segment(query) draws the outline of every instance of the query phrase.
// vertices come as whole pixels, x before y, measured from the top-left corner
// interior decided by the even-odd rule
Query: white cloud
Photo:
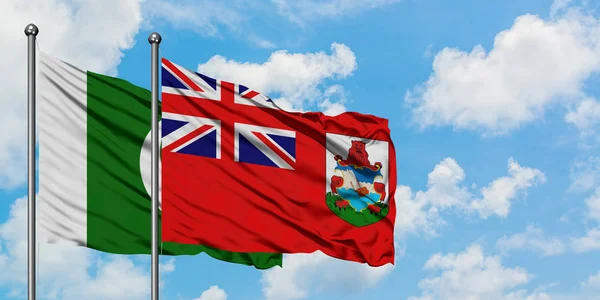
[[[573,1],[574,0],[555,0],[552,4],[550,10],[550,15],[554,17],[555,16],[559,14],[565,12],[563,11],[568,10]]]
[[[304,104],[311,105],[324,102],[333,95],[340,93],[340,88],[335,86],[327,87],[325,80],[343,79],[353,74],[357,67],[356,58],[353,52],[348,46],[334,42],[331,46],[332,53],[328,55],[324,52],[310,53],[291,53],[282,50],[273,52],[265,63],[242,63],[227,59],[219,55],[214,56],[206,62],[198,66],[198,71],[209,76],[242,84],[261,93],[269,95],[283,108],[292,107],[296,110],[303,110]],[[327,109],[338,103],[333,112],[341,111],[343,103],[339,101],[334,103],[329,99],[329,103],[325,105]],[[276,94],[282,99],[276,99],[272,94]]]
[[[190,1],[189,0],[181,1],[148,0],[144,6],[144,14],[148,17],[154,20],[166,20],[176,28],[194,31],[200,34],[210,36],[219,36],[220,31],[219,26],[224,26],[231,30],[235,30],[241,28],[242,24],[247,21],[246,15],[240,13],[239,1],[232,1],[224,2],[200,0]]]
[[[428,176],[427,190],[413,193],[410,187],[404,186],[398,186],[396,194],[397,209],[396,234],[400,237],[408,233],[423,233],[430,236],[435,236],[438,228],[445,225],[445,221],[439,216],[442,211],[453,210],[465,213],[478,213],[482,219],[494,215],[505,218],[509,213],[512,202],[519,192],[523,192],[538,183],[544,182],[544,174],[539,170],[521,166],[511,157],[508,161],[508,176],[497,178],[487,186],[479,189],[478,196],[468,186],[463,183],[465,179],[465,172],[453,158],[446,158],[440,162]]]
[[[195,298],[194,300],[227,300],[228,296],[224,290],[215,285],[204,291],[199,298]]]
[[[272,0],[268,2],[253,1],[251,5],[245,0],[231,0],[224,2],[205,0],[147,0],[144,6],[144,15],[151,19],[144,25],[151,27],[158,21],[166,21],[178,29],[189,30],[205,36],[217,37],[221,38],[227,31],[238,37],[242,37],[256,46],[267,49],[276,48],[274,43],[253,33],[253,23],[256,16],[262,17],[266,16],[271,17],[274,13],[284,16],[291,22],[301,26],[305,25],[307,21],[321,20],[325,17],[335,17],[349,13],[358,13],[366,9],[372,9],[397,2],[402,0],[312,0],[304,1]]]
[[[587,98],[579,103],[575,109],[568,112],[565,116],[565,121],[577,127],[580,131],[583,137],[588,137],[594,135],[596,131],[598,124],[600,124],[600,102],[596,100],[591,98]]]
[[[503,297],[503,300],[550,300],[555,299],[554,297],[542,291],[535,291],[529,295],[528,291],[524,290],[520,290],[516,292],[512,292]],[[573,298],[573,300],[575,299],[582,300],[581,298]]]
[[[464,171],[453,158],[446,158],[440,162],[428,176],[427,190],[412,193],[411,188],[406,186],[398,186],[395,195],[397,205],[396,226],[395,231],[397,243],[401,243],[407,234],[422,232],[427,235],[436,235],[439,227],[446,223],[438,214],[445,210],[453,209],[464,213],[489,212],[505,217],[508,212],[507,205],[497,209],[488,209],[489,205],[481,211],[473,207],[473,203],[487,203],[485,191],[490,190],[488,186],[481,190],[483,200],[477,198],[463,182],[466,176]],[[315,293],[336,288],[342,291],[354,291],[374,287],[379,281],[393,270],[393,265],[375,268],[362,264],[334,259],[319,252],[311,254],[300,254],[285,256],[285,268],[275,268],[264,272],[262,277],[263,293],[267,299],[304,299]],[[508,207],[516,195],[516,191],[528,188],[543,175],[540,171],[520,166],[511,158],[509,162],[509,176],[497,179],[489,185],[498,191],[493,199],[503,198],[502,203],[508,203]],[[402,245],[396,245],[400,256],[402,251]],[[508,181],[512,184],[494,184]],[[502,188],[510,191],[500,192]]]
[[[586,236],[571,238],[571,246],[574,252],[579,253],[587,252],[591,251],[600,250],[600,227],[588,229]],[[585,203],[586,207],[585,216],[589,219],[596,221],[599,226],[600,224],[600,188],[596,187],[595,192],[585,199]]]
[[[465,178],[465,174],[463,170],[453,158],[446,158],[435,166],[434,170],[428,174],[427,190],[412,193],[411,188],[407,186],[399,186],[396,191],[397,214],[395,231],[397,236],[401,237],[410,232],[417,232],[421,231],[427,235],[432,236],[437,234],[436,229],[446,224],[439,216],[439,212],[447,209],[459,207],[464,207],[471,196],[467,188],[461,184]]]
[[[57,298],[65,300],[74,299],[148,299],[150,290],[150,278],[147,266],[142,269],[125,256],[119,255],[106,255],[102,257],[96,252],[82,247],[45,244],[39,244],[38,269],[38,293],[45,298]],[[0,281],[0,286],[4,286],[17,294],[24,294],[27,283],[27,236],[26,231],[27,211],[26,198],[19,198],[12,204],[8,221],[0,225]],[[38,230],[39,235],[44,233]]]
[[[499,250],[504,253],[515,250],[530,250],[539,253],[544,256],[552,256],[562,254],[565,252],[566,248],[563,242],[559,239],[555,237],[546,237],[541,229],[534,226],[528,226],[525,232],[515,234],[509,237],[504,236],[498,240],[496,245]]]
[[[596,188],[595,193],[589,196],[585,201],[586,207],[587,207],[587,211],[586,215],[591,219],[598,221],[600,224],[600,187]]]
[[[580,253],[585,252],[596,250],[600,250],[600,229],[595,228],[588,231],[586,236],[575,238],[571,238],[571,244],[573,249],[576,253]]]
[[[175,258],[171,257],[166,260],[166,262],[163,262],[164,258],[159,257],[159,289],[163,289],[165,286],[167,282],[167,275],[174,272],[176,268],[175,265]],[[148,258],[150,257],[146,257],[144,258]]]
[[[260,37],[255,35],[250,35],[248,38],[252,43],[260,48],[267,49],[272,49],[277,47],[275,43],[271,41]]]
[[[285,16],[291,21],[300,25],[304,25],[306,21],[317,20],[326,17],[337,17],[343,14],[353,13],[361,10],[378,8],[390,4],[400,2],[400,0],[309,0],[305,1],[285,0],[271,0],[275,5],[281,15]]]
[[[436,276],[425,278],[419,282],[419,287],[422,291],[421,297],[411,297],[410,300],[441,299],[453,300],[474,299],[550,299],[546,294],[537,292],[528,295],[525,291],[512,292],[513,289],[528,283],[533,276],[520,266],[512,268],[503,266],[501,258],[497,256],[485,256],[481,246],[477,244],[472,244],[464,251],[457,254],[451,253],[444,255],[440,253],[432,255],[425,264],[424,269],[440,273]]]
[[[335,259],[318,251],[311,254],[304,254],[284,255],[285,268],[273,268],[263,272],[261,280],[264,295],[267,300],[290,300],[307,298],[310,294],[333,290],[339,292],[358,292],[376,286],[382,278],[389,274],[395,267],[389,264],[381,267],[371,267],[365,264]]]
[[[432,56],[433,54],[432,52],[433,44],[431,44],[427,46],[424,52],[423,56],[426,58],[428,58]]]
[[[165,264],[161,263],[159,266],[159,270],[160,274],[162,274],[171,273],[175,271],[175,258],[173,258],[171,257]]]
[[[481,190],[482,198],[476,200],[470,203],[470,208],[478,212],[482,218],[486,218],[493,214],[503,217],[507,216],[510,210],[511,200],[515,198],[516,193],[525,191],[538,183],[545,183],[545,175],[539,170],[521,166],[511,157],[508,163],[508,175],[494,180],[489,186],[485,187]]]
[[[425,195],[428,193],[419,191],[414,196],[409,186],[397,186],[395,197],[397,205],[397,216],[395,226],[395,234],[397,238],[401,239],[410,233],[419,233],[421,232],[427,236],[436,236],[438,228],[445,226],[446,222],[439,216],[439,209],[429,203],[429,199]]]
[[[568,191],[587,191],[592,189],[599,185],[600,185],[600,157],[590,157],[584,161],[576,161],[573,165],[570,170],[570,174],[571,184]]]
[[[116,67],[119,63],[124,51],[132,47],[142,19],[141,10],[141,0],[74,1],[62,0],[34,0],[30,1],[4,0],[0,12],[0,39],[4,42],[0,43],[0,53],[3,58],[0,64],[2,70],[11,70],[0,74],[0,88],[4,93],[0,100],[2,111],[0,126],[4,133],[0,143],[0,188],[12,188],[25,182],[26,140],[26,88],[27,84],[26,79],[26,37],[23,32],[26,25],[32,21],[39,27],[38,44],[40,50],[70,62],[82,68],[101,73],[116,74]]]
[[[88,275],[85,281],[76,286],[68,285],[62,289],[62,299],[148,299],[150,292],[150,279],[146,270],[134,265],[130,259],[116,255],[107,262],[99,259],[97,263],[98,270],[94,276]]]
[[[318,104],[319,109],[326,115],[334,116],[342,113],[346,111],[345,105],[346,101],[345,94],[343,86],[339,85],[333,85],[326,90],[323,95],[325,98],[322,102]]]
[[[433,72],[426,82],[407,93],[405,100],[413,106],[413,119],[422,127],[450,125],[457,129],[479,130],[485,135],[504,134],[532,121],[543,117],[545,110],[556,104],[570,104],[585,98],[583,87],[585,81],[594,73],[600,71],[600,22],[594,17],[584,14],[583,10],[566,8],[566,1],[560,1],[555,4],[553,16],[546,20],[530,14],[519,16],[514,22],[512,27],[497,34],[494,40],[493,48],[487,53],[481,45],[477,45],[469,52],[447,47],[436,54],[433,64]]]
[[[592,289],[596,289],[600,290],[600,271],[599,271],[594,275],[590,275],[586,281],[581,283],[582,287]]]
[[[428,189],[426,193],[430,203],[434,206],[443,209],[464,204],[469,198],[469,191],[463,186],[459,184],[465,180],[465,172],[453,158],[447,158],[438,164],[437,164],[432,172],[428,174]]]
[[[267,8],[265,4],[257,2],[253,2],[250,6],[246,0],[231,0],[224,2],[208,0],[147,0],[143,6],[144,14],[148,19],[144,24],[147,28],[151,28],[158,23],[162,21],[166,21],[175,28],[181,30],[188,30],[203,36],[207,36],[215,38],[223,38],[227,33],[231,33],[236,37],[244,39],[253,45],[260,48],[271,49],[277,47],[274,43],[252,32],[252,23],[253,15],[263,15],[270,10],[272,11],[272,7]]]
[[[327,115],[333,116],[338,115],[346,111],[346,107],[341,103],[337,102],[332,103],[329,99],[325,99],[322,103],[319,104],[319,107],[324,114]]]

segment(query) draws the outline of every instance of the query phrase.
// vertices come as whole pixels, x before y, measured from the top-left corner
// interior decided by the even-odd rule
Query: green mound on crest
[[[386,217],[389,211],[389,207],[385,204],[378,203],[375,205],[381,209],[381,211],[377,213],[371,211],[367,208],[360,212],[355,211],[352,207],[340,208],[335,205],[336,201],[344,200],[338,195],[333,194],[329,191],[326,195],[326,203],[332,212],[342,219],[351,224],[358,227],[362,226],[366,226],[377,222],[381,220]]]

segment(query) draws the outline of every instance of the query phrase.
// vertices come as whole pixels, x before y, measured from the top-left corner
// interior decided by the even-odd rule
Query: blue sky
[[[24,201],[18,199],[26,196],[25,173],[25,24],[35,22],[40,28],[39,49],[88,70],[115,75],[148,89],[150,53],[147,37],[153,30],[162,34],[161,55],[181,65],[217,77],[242,83],[266,93],[288,108],[335,113],[348,110],[388,117],[397,155],[398,177],[396,235],[397,265],[373,269],[356,263],[339,261],[319,254],[285,256],[285,268],[266,271],[216,261],[204,255],[163,259],[162,299],[524,299],[600,299],[600,155],[599,150],[600,96],[600,5],[592,1],[547,0],[515,1],[367,0],[251,1],[235,0],[225,5],[217,1],[111,0],[101,4],[90,1],[5,1],[0,5],[2,70],[15,70],[0,76],[3,136],[0,140],[0,294],[2,299],[23,298],[26,287]],[[86,295],[95,299],[149,299],[149,258],[106,255],[85,249],[42,245],[40,249],[40,298],[79,299],[85,286]]]

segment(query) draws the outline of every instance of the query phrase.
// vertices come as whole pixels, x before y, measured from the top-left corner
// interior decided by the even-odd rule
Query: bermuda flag
[[[212,78],[186,69],[168,60],[162,59],[162,240],[187,244],[199,244],[230,251],[246,252],[311,253],[319,250],[332,257],[379,266],[394,262],[394,223],[396,215],[394,197],[396,182],[395,154],[387,119],[351,112],[332,117],[319,113],[296,113],[282,110],[268,97],[243,85]]]

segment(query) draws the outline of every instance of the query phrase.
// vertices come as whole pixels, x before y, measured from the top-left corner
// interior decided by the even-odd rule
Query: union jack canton
[[[245,86],[216,79],[186,69],[163,58],[162,63],[162,93],[167,95],[197,102],[204,101],[220,101],[221,106],[231,106],[231,111],[237,111],[235,105],[244,105],[262,108],[279,109],[270,98]],[[237,162],[293,170],[296,160],[296,131],[234,122],[225,128],[233,128],[233,149],[224,150],[234,153],[232,159]],[[208,158],[219,159],[225,159],[221,152],[222,146],[227,147],[228,143],[223,144],[222,131],[224,119],[209,118],[171,112],[163,112],[161,121],[162,141],[163,151],[173,152],[184,155],[191,155]]]

